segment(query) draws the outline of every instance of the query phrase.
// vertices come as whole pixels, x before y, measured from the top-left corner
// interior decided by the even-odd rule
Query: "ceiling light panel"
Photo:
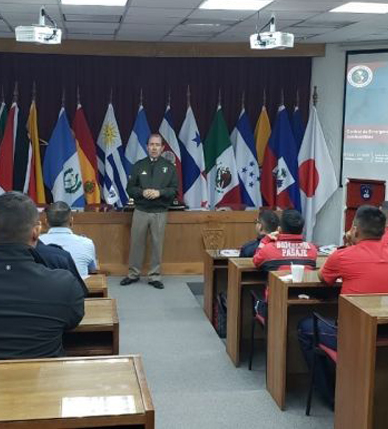
[[[199,7],[199,9],[227,10],[243,10],[256,11],[260,10],[268,5],[274,1],[272,0],[205,0]]]
[[[330,12],[349,13],[354,13],[375,14],[384,14],[388,13],[388,3],[375,3],[353,2],[349,2],[338,7],[330,10]]]

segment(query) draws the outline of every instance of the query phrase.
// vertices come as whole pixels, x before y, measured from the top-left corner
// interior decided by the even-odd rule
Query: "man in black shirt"
[[[158,289],[163,289],[164,287],[161,281],[160,267],[163,248],[164,234],[167,217],[167,211],[178,191],[178,178],[175,166],[161,156],[164,147],[162,138],[160,134],[151,134],[147,146],[149,156],[139,161],[134,165],[133,170],[128,182],[127,191],[129,196],[135,200],[135,208],[132,219],[129,264],[129,274],[120,282],[123,287],[139,280],[146,244],[148,229],[150,230],[151,246],[151,265],[148,274],[148,283]]]
[[[62,336],[65,330],[72,329],[76,327],[82,319],[84,314],[84,296],[82,288],[76,278],[68,271],[60,269],[52,270],[40,263],[35,262],[34,253],[40,230],[40,224],[37,210],[34,203],[29,197],[18,192],[8,192],[0,196],[0,359],[52,357],[63,356]]]

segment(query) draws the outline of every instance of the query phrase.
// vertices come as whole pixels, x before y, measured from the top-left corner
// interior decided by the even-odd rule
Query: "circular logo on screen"
[[[371,69],[367,66],[363,65],[359,65],[352,67],[349,71],[347,77],[349,84],[357,88],[361,88],[366,86],[370,84],[373,78],[373,73]]]

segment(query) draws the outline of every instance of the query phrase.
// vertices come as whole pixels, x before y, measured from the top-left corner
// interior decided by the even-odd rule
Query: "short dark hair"
[[[30,239],[31,230],[36,224],[39,218],[39,214],[35,204],[28,196],[22,193],[14,191],[9,191],[0,196],[0,243],[13,243],[28,244]]]
[[[280,223],[281,227],[283,233],[293,234],[297,235],[302,234],[304,225],[304,220],[300,212],[294,209],[287,209],[282,212]]]
[[[47,217],[47,221],[50,227],[60,227],[68,224],[70,220],[71,213],[71,209],[69,205],[62,201],[58,201],[51,204],[46,208],[45,212]]]
[[[279,218],[276,213],[272,210],[264,209],[266,210],[261,210],[258,216],[258,219],[263,226],[263,228],[265,232],[270,233],[276,231],[279,225]]]
[[[163,144],[164,146],[164,140],[163,136],[159,133],[151,133],[148,139],[147,144],[147,146],[149,142],[152,137],[156,137],[160,138],[162,146]]]
[[[368,205],[363,205],[357,209],[353,223],[359,230],[362,235],[367,238],[381,238],[385,231],[386,217],[384,213],[378,208],[374,206]]]

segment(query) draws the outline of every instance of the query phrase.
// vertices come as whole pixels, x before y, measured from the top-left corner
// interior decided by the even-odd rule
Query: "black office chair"
[[[254,349],[254,337],[256,324],[258,324],[262,327],[264,334],[264,341],[265,363],[265,370],[266,372],[267,361],[266,363],[267,353],[267,318],[266,314],[261,314],[257,313],[256,308],[256,304],[259,299],[258,295],[252,290],[250,290],[251,299],[252,305],[252,313],[251,330],[250,345],[249,366],[249,370],[252,370],[252,365]]]

